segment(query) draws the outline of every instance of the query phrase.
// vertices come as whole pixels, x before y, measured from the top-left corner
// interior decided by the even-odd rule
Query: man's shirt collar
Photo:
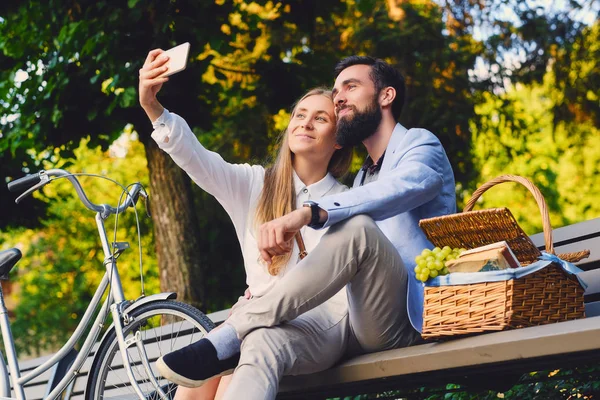
[[[374,162],[368,154],[361,168],[362,171],[366,174],[371,174],[371,175],[380,170],[384,160],[385,155],[385,151],[376,163],[372,163]]]

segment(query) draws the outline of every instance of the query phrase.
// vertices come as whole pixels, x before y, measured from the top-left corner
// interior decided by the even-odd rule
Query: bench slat
[[[584,265],[600,261],[600,218],[594,219],[559,228],[553,230],[553,239],[556,253],[567,253],[576,252],[584,250],[590,250],[590,257],[574,264],[579,265]],[[531,236],[530,237],[535,245],[540,249],[544,249],[544,238],[543,233],[538,233]]]
[[[600,218],[597,218],[589,220],[553,229],[553,239],[555,244],[559,244],[562,242],[571,242],[576,241],[580,238],[588,236],[594,236],[598,237],[600,232]],[[541,232],[530,236],[536,246],[543,246],[544,244],[543,233]]]

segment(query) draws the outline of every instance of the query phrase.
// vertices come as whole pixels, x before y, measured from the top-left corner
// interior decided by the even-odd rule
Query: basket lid
[[[508,208],[494,208],[453,214],[421,220],[419,224],[429,240],[437,247],[449,246],[455,248],[462,248],[471,249],[505,240],[521,264],[526,265],[536,261],[541,254],[539,250],[521,228]]]

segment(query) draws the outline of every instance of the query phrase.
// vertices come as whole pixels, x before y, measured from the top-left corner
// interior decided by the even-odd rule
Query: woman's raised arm
[[[184,170],[198,186],[216,198],[229,214],[237,228],[245,227],[246,219],[252,199],[256,199],[261,189],[264,178],[264,170],[262,166],[252,166],[248,164],[232,164],[227,162],[218,154],[204,148],[183,118],[165,109],[163,113],[153,124],[155,129],[152,136],[160,148],[169,154],[176,164]]]
[[[168,79],[159,76],[167,70],[165,64],[169,59],[160,48],[149,52],[143,67],[139,72],[139,100],[141,105],[154,127],[152,137],[161,149],[168,153],[178,166],[182,168],[192,179],[198,185],[217,199],[229,214],[233,221],[236,229],[244,227],[251,200],[257,196],[261,187],[260,183],[264,178],[264,169],[259,166],[251,166],[247,164],[229,164],[218,154],[204,148],[193,133],[185,120],[179,116],[171,113],[162,106],[157,98],[157,94]]]

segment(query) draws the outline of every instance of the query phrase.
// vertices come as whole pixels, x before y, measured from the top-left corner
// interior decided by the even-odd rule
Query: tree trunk
[[[189,178],[171,159],[166,153],[159,149],[153,139],[144,140],[150,178],[151,210],[154,228],[156,251],[160,274],[160,281],[161,291],[172,291],[177,293],[178,299],[199,308],[204,305],[203,271],[201,264],[201,258],[199,241],[200,237],[192,196]]]

